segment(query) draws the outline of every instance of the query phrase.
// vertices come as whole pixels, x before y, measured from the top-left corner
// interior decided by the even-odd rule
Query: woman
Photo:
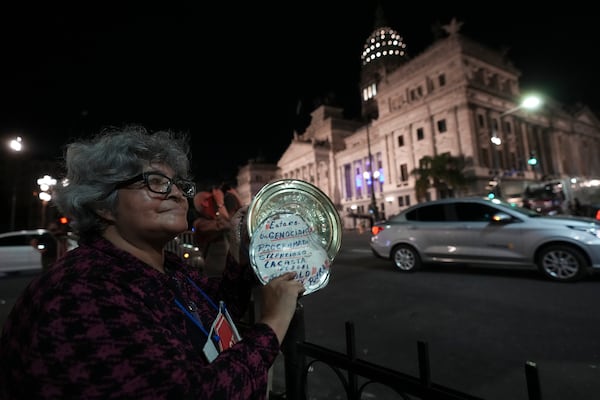
[[[261,319],[238,337],[234,324],[245,312],[253,286],[257,281],[248,262],[247,252],[228,258],[226,268],[221,278],[202,277],[174,254],[163,250],[166,243],[187,229],[188,198],[194,197],[195,188],[189,177],[188,147],[185,137],[166,132],[148,133],[139,126],[106,132],[90,141],[77,142],[68,146],[66,154],[67,178],[56,187],[53,200],[80,238],[79,246],[57,261],[52,268],[32,281],[16,303],[5,323],[0,341],[0,399],[120,399],[265,399],[267,394],[267,373],[278,353],[303,288],[290,274],[280,276],[261,288]],[[223,339],[210,329],[214,321],[218,322]]]

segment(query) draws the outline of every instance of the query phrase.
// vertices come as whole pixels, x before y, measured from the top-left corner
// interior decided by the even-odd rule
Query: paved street
[[[600,301],[599,276],[574,284],[563,284],[545,281],[533,270],[510,270],[441,266],[428,268],[413,274],[405,274],[395,270],[388,261],[375,259],[368,248],[368,234],[359,235],[353,231],[345,231],[342,247],[333,264],[330,280],[326,287],[301,299],[304,312],[307,341],[340,352],[345,353],[345,322],[354,322],[358,358],[414,376],[418,376],[417,341],[428,342],[433,382],[476,396],[491,400],[528,400],[524,366],[527,360],[538,363],[543,400],[588,400],[600,397],[600,316],[595,311]],[[310,400],[346,398],[339,380],[327,365],[315,364],[309,375],[308,391]],[[16,296],[32,275],[0,278],[0,315],[3,321]],[[400,398],[381,388],[369,386],[362,399],[388,400]],[[279,359],[273,371],[273,393],[281,393],[284,389],[283,363]]]
[[[367,247],[368,236],[346,231],[341,251],[334,262],[329,286],[302,299],[305,312],[306,341],[345,353],[345,321],[353,321],[355,328],[358,358],[418,377],[417,341],[428,342],[433,382],[476,396],[492,400],[527,400],[527,390],[524,365],[527,360],[537,363],[544,400],[586,400],[600,397],[600,317],[594,312],[600,300],[599,276],[574,284],[561,284],[543,280],[534,269],[506,270],[478,267],[431,267],[413,274],[405,274],[394,270],[389,261],[374,259]],[[337,377],[326,367],[321,367],[319,374],[315,371],[309,374],[309,399],[345,398]],[[399,399],[398,395],[373,389],[365,392],[372,399]],[[278,390],[282,382],[275,375],[273,389]]]

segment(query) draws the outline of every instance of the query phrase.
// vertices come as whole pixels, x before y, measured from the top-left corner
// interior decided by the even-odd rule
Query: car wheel
[[[555,281],[572,282],[582,279],[587,273],[587,265],[585,258],[579,250],[573,247],[561,245],[553,245],[545,248],[540,252],[537,261],[538,269],[548,278]]]
[[[421,260],[419,255],[416,250],[412,247],[407,245],[398,245],[393,249],[391,258],[394,265],[396,267],[400,270],[406,272],[413,272],[417,270],[421,267]]]

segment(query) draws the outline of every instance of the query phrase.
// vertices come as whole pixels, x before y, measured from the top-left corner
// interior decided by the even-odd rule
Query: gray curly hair
[[[116,212],[117,196],[116,185],[142,172],[144,167],[150,163],[162,163],[170,166],[178,177],[185,179],[191,179],[188,138],[186,134],[167,131],[148,132],[144,127],[134,125],[121,128],[108,128],[89,140],[76,141],[67,145],[65,155],[66,175],[54,189],[53,200],[59,211],[69,219],[71,228],[81,237],[105,231],[106,223],[95,211],[100,208]]]

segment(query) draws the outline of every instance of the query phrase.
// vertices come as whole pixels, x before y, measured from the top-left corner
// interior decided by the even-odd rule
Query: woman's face
[[[117,207],[114,223],[122,236],[128,241],[166,242],[178,234],[188,229],[187,215],[188,207],[188,200],[184,197],[182,192],[176,184],[171,185],[171,191],[167,194],[161,194],[150,191],[144,182],[140,181],[124,188],[119,189]],[[159,172],[170,178],[174,178],[174,171],[169,167],[163,164],[151,164],[143,172],[152,171]]]

